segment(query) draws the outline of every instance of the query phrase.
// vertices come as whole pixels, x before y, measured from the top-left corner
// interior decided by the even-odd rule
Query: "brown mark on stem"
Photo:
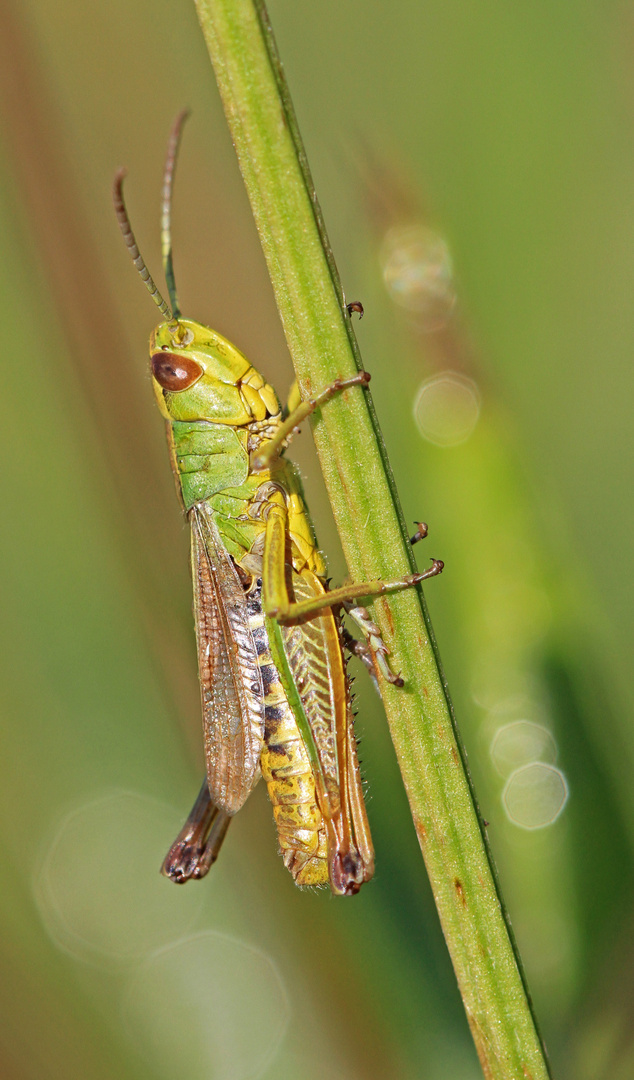
[[[454,880],[454,886],[456,893],[465,908],[466,906],[466,898],[463,885],[459,878],[456,877]]]
[[[420,818],[413,814],[413,821],[416,832],[420,843],[422,847],[426,841],[427,837],[427,831],[423,823]]]
[[[467,1018],[485,1080],[493,1080],[493,1074],[490,1056],[490,1041],[487,1036],[478,1023],[471,1009],[467,1009]]]
[[[394,634],[394,625],[393,616],[391,611],[387,603],[384,608],[385,617],[390,629],[390,633]]]

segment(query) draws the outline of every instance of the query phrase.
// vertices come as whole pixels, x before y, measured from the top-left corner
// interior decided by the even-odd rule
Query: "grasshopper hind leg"
[[[230,815],[219,809],[212,803],[206,778],[195,803],[183,827],[169,851],[161,867],[161,872],[171,880],[181,885],[189,880],[203,878],[216,860],[231,819]]]
[[[327,831],[333,834],[331,841],[330,876],[332,891],[337,895],[355,895],[364,883],[370,881],[374,873],[374,853],[363,793],[352,709],[348,699],[345,739],[341,750],[345,752],[345,763],[342,778],[342,788],[345,794],[339,814],[331,821],[326,823]]]

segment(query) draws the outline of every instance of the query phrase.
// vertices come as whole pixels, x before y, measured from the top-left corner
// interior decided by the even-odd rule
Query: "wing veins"
[[[190,513],[192,532],[192,567],[194,582],[195,611],[207,770],[210,793],[215,804],[228,813],[234,814],[244,802],[257,778],[264,731],[264,694],[254,639],[249,626],[245,592],[232,560],[225,548],[210,511],[202,504],[197,504]]]

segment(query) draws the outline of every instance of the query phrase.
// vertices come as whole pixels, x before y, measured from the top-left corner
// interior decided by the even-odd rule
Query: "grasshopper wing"
[[[210,509],[203,503],[197,503],[190,511],[194,605],[208,785],[212,801],[220,810],[233,815],[243,805],[259,775],[259,763],[264,734],[265,708],[263,687],[256,647],[249,624],[245,591],[232,560],[224,545]]]

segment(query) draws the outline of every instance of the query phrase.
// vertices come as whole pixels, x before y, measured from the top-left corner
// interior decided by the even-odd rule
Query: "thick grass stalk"
[[[383,700],[425,862],[470,1025],[485,1075],[496,1080],[544,1080],[549,1074],[517,954],[497,888],[493,867],[472,791],[422,593],[410,590],[373,602],[373,612],[392,655],[391,662],[407,681],[404,690],[383,684]],[[270,273],[289,348],[303,395],[315,394],[337,378],[350,378],[361,364],[265,7],[257,0],[195,0]],[[354,388],[329,403],[315,418],[314,436],[349,570],[354,581],[397,578],[413,570],[412,555],[369,392]]]

